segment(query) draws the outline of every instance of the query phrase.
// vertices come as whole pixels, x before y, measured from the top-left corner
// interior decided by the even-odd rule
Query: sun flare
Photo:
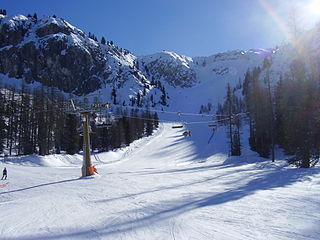
[[[305,13],[307,16],[305,17],[320,18],[320,0],[312,0],[311,2],[306,5],[305,9]]]

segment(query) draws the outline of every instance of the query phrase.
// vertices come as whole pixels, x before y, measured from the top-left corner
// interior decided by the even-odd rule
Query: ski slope
[[[80,178],[82,161],[81,156],[54,155],[45,157],[31,156],[7,159],[5,163],[0,163],[0,168],[8,167],[8,180],[0,181],[2,185],[8,182],[6,186],[0,188],[0,240],[7,240],[122,239],[193,239],[217,239],[222,240],[255,239],[320,239],[320,169],[294,169],[286,165],[284,161],[277,160],[274,164],[267,160],[258,158],[255,154],[246,150],[243,157],[228,157],[226,153],[226,142],[224,130],[219,130],[208,145],[208,139],[212,133],[203,131],[198,127],[193,127],[191,138],[182,137],[183,130],[172,129],[172,123],[164,123],[153,136],[136,141],[127,148],[116,152],[102,153],[92,160],[97,167],[100,174],[92,177]]]

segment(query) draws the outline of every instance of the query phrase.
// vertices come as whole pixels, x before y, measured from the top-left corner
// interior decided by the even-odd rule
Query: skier
[[[3,170],[3,175],[1,179],[2,181],[3,179],[6,180],[7,178],[7,171],[6,166]]]

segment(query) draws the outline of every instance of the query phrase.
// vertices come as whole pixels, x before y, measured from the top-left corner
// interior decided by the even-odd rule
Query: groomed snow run
[[[104,239],[197,240],[202,239],[235,240],[239,239],[265,240],[320,239],[320,168],[308,169],[298,169],[287,166],[284,161],[277,160],[274,164],[269,160],[259,158],[248,150],[242,157],[228,157],[221,149],[227,144],[218,144],[223,138],[222,131],[212,138],[212,145],[200,145],[201,141],[207,144],[208,138],[202,139],[194,130],[191,137],[183,138],[181,130],[172,129],[172,123],[161,124],[160,130],[151,137],[134,142],[126,149],[120,151],[100,154],[92,159],[100,174],[92,177],[80,178],[82,160],[80,156],[55,155],[44,158],[36,156],[7,159],[5,163],[0,163],[0,168],[8,167],[8,180],[0,180],[0,240],[27,240]]]

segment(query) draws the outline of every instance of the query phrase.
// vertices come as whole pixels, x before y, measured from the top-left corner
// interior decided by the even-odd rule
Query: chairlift
[[[191,131],[184,131],[183,134],[184,137],[191,137]]]
[[[82,124],[81,126],[77,128],[77,131],[80,136],[83,136],[84,130]],[[92,133],[93,132],[91,126],[89,126],[89,133]]]
[[[183,124],[178,124],[177,122],[177,124],[172,126],[173,129],[182,128],[184,127]],[[181,114],[182,113],[178,112],[178,122],[182,123],[181,122]]]
[[[98,125],[97,123],[96,128],[108,128],[112,127],[112,124],[110,123],[101,123],[99,124]]]
[[[98,117],[96,121],[96,128],[108,128],[112,127],[112,123],[114,120],[115,119],[111,112],[108,112],[104,113],[100,112],[98,115]]]
[[[179,128],[183,128],[183,125],[175,125],[171,127],[174,129]]]

